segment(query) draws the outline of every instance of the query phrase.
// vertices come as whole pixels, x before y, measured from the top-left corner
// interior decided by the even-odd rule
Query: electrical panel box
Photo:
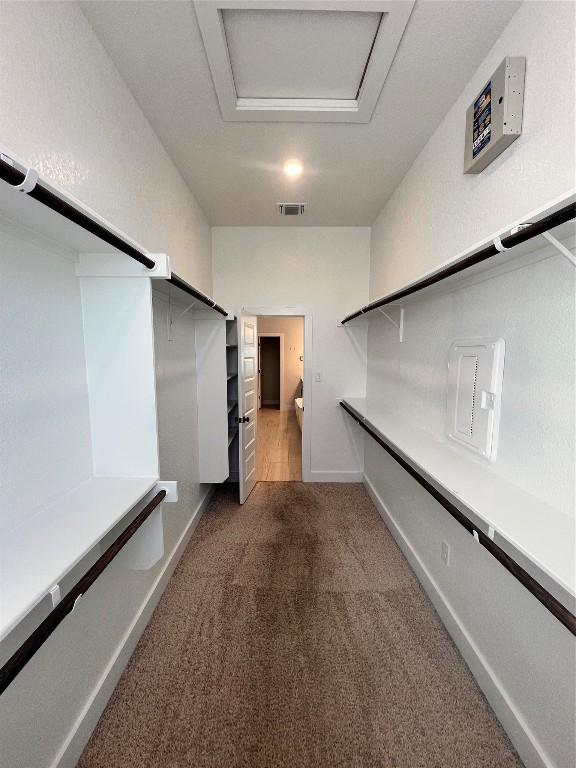
[[[464,165],[464,174],[479,173],[483,170],[512,143],[522,134],[522,127],[525,73],[526,61],[525,57],[506,57],[467,110]]]
[[[500,414],[505,348],[505,341],[500,338],[456,341],[450,348],[448,367],[447,430],[449,438],[469,448],[478,454],[493,461],[496,457]]]

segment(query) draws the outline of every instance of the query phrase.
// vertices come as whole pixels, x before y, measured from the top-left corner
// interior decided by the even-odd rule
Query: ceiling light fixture
[[[290,177],[297,177],[301,175],[303,170],[302,164],[299,160],[295,159],[286,160],[283,166],[283,170],[285,174]]]

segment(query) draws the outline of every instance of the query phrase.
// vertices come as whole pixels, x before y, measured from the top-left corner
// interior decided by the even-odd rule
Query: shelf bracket
[[[176,323],[181,318],[198,304],[198,300],[193,301],[182,311],[174,318],[173,314],[172,291],[170,291],[169,296],[168,326],[167,337],[168,341],[170,342],[174,340],[173,330]]]
[[[399,342],[402,343],[404,339],[404,306],[399,308],[400,313],[399,318],[399,322],[396,322],[383,308],[378,308],[378,310],[383,316],[387,318],[392,325],[398,330],[398,334]]]
[[[548,232],[544,232],[541,236],[545,238],[552,246],[556,248],[559,253],[569,261],[572,265],[576,267],[576,257],[571,251],[552,235]]]
[[[576,267],[576,256],[555,237],[548,232],[544,232],[540,235],[545,239],[565,258],[574,266]],[[511,234],[514,234],[520,230],[532,224],[526,222],[525,224],[521,224],[515,227],[511,230]]]
[[[195,306],[199,303],[197,301],[193,301],[188,307],[181,312],[174,318],[173,319],[173,324],[175,323]]]

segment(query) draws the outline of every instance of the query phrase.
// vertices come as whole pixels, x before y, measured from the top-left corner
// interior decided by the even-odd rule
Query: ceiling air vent
[[[305,204],[299,204],[277,203],[277,209],[279,214],[283,216],[296,216],[303,215],[305,210]]]

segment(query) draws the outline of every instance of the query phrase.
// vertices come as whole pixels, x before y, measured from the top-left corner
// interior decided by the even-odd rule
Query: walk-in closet
[[[0,768],[575,768],[576,745],[576,0],[0,0]]]

